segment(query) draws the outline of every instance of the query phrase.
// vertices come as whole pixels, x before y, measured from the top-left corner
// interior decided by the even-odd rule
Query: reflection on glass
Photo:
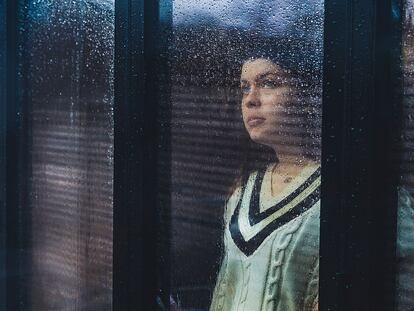
[[[31,145],[28,156],[29,194],[22,194],[22,218],[26,220],[23,239],[28,241],[30,247],[28,259],[30,275],[25,284],[30,310],[112,310],[112,172],[113,128],[112,124],[113,90],[114,10],[113,1],[92,0],[76,1],[49,0],[45,1],[26,1],[20,21],[25,41],[21,44],[24,100],[28,110]]]
[[[169,304],[173,310],[318,310],[319,205],[320,169],[321,76],[323,3],[310,0],[303,2],[294,1],[278,6],[269,1],[225,1],[218,6],[215,1],[175,1],[173,8],[173,36],[170,46],[172,102],[171,138],[172,142],[171,167],[171,252],[170,299],[159,306]]]

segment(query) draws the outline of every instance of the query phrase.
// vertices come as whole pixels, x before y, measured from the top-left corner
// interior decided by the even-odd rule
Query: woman
[[[267,58],[259,58],[247,60],[243,65],[241,76],[241,88],[243,96],[241,106],[243,121],[250,138],[255,143],[267,146],[273,150],[276,161],[269,163],[262,169],[254,170],[243,175],[226,205],[224,219],[225,225],[224,240],[225,250],[210,309],[211,311],[222,310],[252,311],[259,310],[317,310],[318,294],[319,208],[320,167],[316,156],[310,152],[306,137],[315,135],[305,135],[309,128],[306,123],[296,125],[304,132],[286,137],[289,120],[301,115],[306,116],[308,106],[302,100],[304,91],[309,85],[294,72]],[[301,113],[294,113],[298,109],[302,109]]]

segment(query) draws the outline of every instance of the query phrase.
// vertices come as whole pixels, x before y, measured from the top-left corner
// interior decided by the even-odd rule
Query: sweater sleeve
[[[313,269],[310,276],[306,294],[304,301],[304,311],[317,311],[318,309],[318,305],[319,283],[319,260],[317,260]]]
[[[240,189],[236,189],[236,191],[232,195],[227,201],[225,205],[223,221],[224,221],[224,234],[223,232],[224,248],[223,253],[224,255],[221,263],[219,272],[217,278],[215,288],[213,293],[212,302],[210,306],[210,311],[223,310],[224,297],[225,299],[228,277],[227,278],[228,255],[228,236],[226,232],[226,229],[230,220],[230,218],[235,206],[237,203],[240,196]]]
[[[220,269],[218,275],[214,291],[213,293],[212,302],[210,307],[210,311],[222,310],[223,308],[223,302],[225,294],[225,289],[227,285],[226,282],[226,278],[225,276],[227,268],[227,256],[224,256],[223,260],[222,260]]]

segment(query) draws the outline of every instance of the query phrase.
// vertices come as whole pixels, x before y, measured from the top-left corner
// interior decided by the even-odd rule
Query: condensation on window
[[[20,44],[22,99],[28,111],[29,134],[28,193],[22,201],[22,219],[26,219],[25,238],[30,246],[28,258],[30,278],[25,286],[31,310],[112,310],[112,218],[113,148],[114,4],[113,0],[91,0],[71,1],[53,0],[27,1],[21,9],[20,21],[23,40]]]
[[[169,301],[162,301],[161,305],[170,305],[172,310],[256,310],[260,307],[287,311],[289,303],[308,305],[317,310],[317,299],[319,227],[320,141],[322,79],[323,0],[292,1],[249,1],[175,0],[173,4],[173,32],[169,46],[170,58],[172,115],[171,120],[171,251]],[[246,228],[240,225],[246,202],[238,197],[243,188],[248,193],[258,193],[251,187],[255,179],[260,186],[258,208]],[[290,280],[278,283],[279,263],[287,267]],[[305,248],[292,252],[295,238]],[[307,230],[310,238],[307,244],[299,233]],[[288,287],[287,281],[294,284],[289,294],[280,296]],[[294,276],[300,274],[310,277],[305,280]],[[294,297],[292,303],[281,297]],[[296,202],[303,202],[300,212]],[[302,182],[307,187],[297,190]],[[282,206],[277,203],[287,197]],[[238,201],[242,205],[237,213]]]

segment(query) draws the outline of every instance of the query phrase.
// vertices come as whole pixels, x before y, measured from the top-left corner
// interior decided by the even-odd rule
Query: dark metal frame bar
[[[394,280],[395,256],[398,164],[393,156],[394,147],[398,142],[399,111],[401,103],[395,93],[398,88],[396,81],[400,55],[399,47],[401,35],[398,25],[401,21],[392,18],[392,1],[348,1],[325,0],[325,37],[322,158],[321,258],[320,275],[320,310],[394,310]]]
[[[27,300],[28,295],[25,289],[28,284],[29,270],[27,263],[28,238],[27,234],[30,230],[23,214],[22,207],[27,206],[27,177],[26,173],[30,171],[30,165],[27,160],[30,138],[27,120],[28,108],[21,87],[25,80],[23,69],[20,65],[25,53],[19,53],[19,45],[23,42],[22,33],[19,29],[19,23],[22,18],[20,8],[26,4],[22,1],[5,0],[3,4],[6,24],[5,49],[5,87],[0,108],[4,114],[2,114],[2,141],[6,144],[2,144],[1,152],[4,157],[1,169],[4,173],[2,188],[5,203],[3,212],[5,226],[4,230],[5,236],[5,266],[6,270],[5,281],[6,298],[3,300],[7,310],[20,310],[28,307]]]
[[[6,309],[6,239],[6,171],[6,102],[7,104],[6,94],[7,86],[6,67],[7,63],[6,58],[6,50],[7,46],[6,35],[6,10],[7,4],[5,0],[1,0],[0,3],[0,77],[0,309]]]
[[[156,269],[151,261],[154,255],[144,248],[151,238],[151,233],[144,229],[145,224],[151,222],[146,214],[150,209],[144,206],[152,206],[151,202],[146,202],[144,198],[149,198],[153,192],[146,193],[144,174],[145,168],[150,166],[150,163],[145,164],[144,159],[147,147],[144,142],[143,112],[145,83],[144,76],[144,0],[115,1],[115,96],[114,119],[114,239],[113,254],[114,258],[113,273],[113,310],[143,310],[149,306],[148,297],[153,295],[154,284],[149,274]]]
[[[168,213],[162,212],[168,204],[168,197],[160,200],[157,194],[159,188],[169,188],[168,176],[164,175],[167,182],[157,180],[158,172],[157,159],[160,153],[168,154],[169,146],[169,127],[168,122],[159,127],[161,118],[165,121],[169,116],[168,74],[167,53],[163,53],[169,31],[163,25],[169,21],[168,3],[148,0],[120,0],[116,2],[115,65],[115,103],[114,118],[115,122],[114,153],[114,285],[113,297],[114,310],[155,310],[157,298],[162,299],[167,293],[157,292],[157,288],[168,288],[168,268],[163,271],[157,270],[157,262],[162,261],[164,267],[168,267],[168,247],[159,248],[160,227],[163,231],[168,232]]]
[[[19,207],[18,186],[18,163],[17,159],[19,146],[19,135],[20,121],[18,115],[20,109],[20,105],[18,99],[18,87],[17,66],[18,60],[17,56],[18,36],[17,23],[18,5],[18,1],[7,1],[6,6],[6,17],[7,21],[6,30],[6,105],[6,185],[6,250],[7,294],[7,309],[14,309],[18,310],[16,303],[17,303],[19,290],[18,286],[19,282],[18,277],[18,237],[17,231],[10,228],[17,228]]]

